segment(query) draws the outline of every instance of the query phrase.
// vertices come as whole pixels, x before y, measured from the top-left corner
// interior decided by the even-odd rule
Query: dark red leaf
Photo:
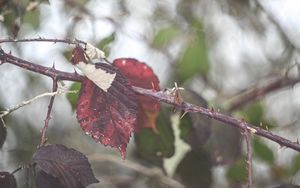
[[[134,134],[137,115],[137,109],[136,96],[126,78],[114,67],[108,64],[100,63],[95,64],[97,69],[101,69],[109,73],[116,73],[115,78],[110,87],[105,91],[96,85],[92,81],[87,78],[83,80],[77,105],[77,118],[83,130],[86,134],[91,135],[94,140],[103,144],[119,149],[123,158],[125,158],[126,148],[132,133]]]
[[[33,163],[36,164],[37,171],[40,169],[49,175],[59,180],[59,182],[63,187],[68,188],[81,188],[86,186],[90,184],[99,182],[95,177],[92,170],[90,165],[87,159],[83,154],[78,151],[66,147],[62,145],[51,145],[45,146],[39,148],[34,154],[32,158]],[[44,176],[42,178],[46,179]],[[46,178],[49,180],[49,177]]]
[[[1,172],[0,173],[0,187],[3,188],[17,188],[16,180],[15,179],[14,175],[8,172],[3,171]]]
[[[114,59],[113,65],[119,68],[122,74],[128,78],[131,85],[148,89],[152,89],[156,91],[160,91],[158,77],[154,74],[153,70],[146,64],[135,59],[129,58]],[[144,95],[138,95],[140,109],[138,114],[138,118],[137,129],[143,128],[144,127],[148,127],[152,128],[156,131],[156,124],[155,124],[160,108],[160,103],[152,98]]]

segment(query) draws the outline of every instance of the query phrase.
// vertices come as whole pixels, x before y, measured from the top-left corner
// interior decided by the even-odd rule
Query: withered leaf
[[[77,118],[84,132],[92,137],[96,141],[109,146],[119,149],[123,158],[125,158],[127,144],[131,136],[135,131],[135,127],[137,116],[137,109],[138,109],[136,96],[131,86],[125,77],[116,68],[111,65],[102,63],[95,64],[97,69],[101,69],[109,73],[115,73],[116,75],[114,80],[109,88],[105,91],[96,85],[92,81],[87,78],[83,80],[77,105]]]

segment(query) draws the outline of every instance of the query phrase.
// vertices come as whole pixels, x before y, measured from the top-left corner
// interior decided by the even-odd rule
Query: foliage
[[[174,177],[166,177],[182,183],[185,187],[211,187],[214,183],[213,168],[221,166],[226,170],[226,178],[232,187],[237,187],[247,183],[248,164],[244,156],[241,131],[195,113],[187,113],[176,109],[172,110],[161,105],[160,101],[149,96],[138,94],[132,89],[136,87],[168,93],[178,99],[176,106],[184,105],[183,100],[207,109],[211,106],[217,106],[221,109],[211,108],[210,114],[224,110],[223,106],[214,104],[226,99],[227,94],[222,93],[218,87],[211,82],[209,73],[212,66],[209,61],[208,45],[207,40],[218,40],[212,37],[216,33],[204,33],[204,21],[192,13],[193,7],[198,3],[194,0],[180,2],[176,15],[181,19],[165,18],[165,9],[159,10],[162,16],[158,18],[152,17],[151,24],[159,23],[158,29],[153,29],[154,33],[150,36],[137,37],[120,23],[124,20],[111,17],[98,18],[88,9],[93,4],[88,0],[76,0],[72,1],[63,1],[65,13],[72,20],[64,34],[66,38],[75,38],[75,28],[79,25],[90,21],[95,23],[102,19],[110,23],[113,29],[106,34],[104,38],[94,41],[96,47],[104,52],[106,57],[112,54],[110,50],[116,50],[114,44],[119,44],[121,35],[133,36],[142,40],[152,49],[165,55],[171,63],[167,83],[172,86],[174,81],[185,88],[184,92],[177,88],[169,89],[164,89],[154,71],[146,62],[142,62],[137,59],[128,57],[118,57],[110,64],[104,57],[92,59],[82,52],[80,59],[75,62],[74,53],[77,49],[85,49],[87,44],[71,40],[65,43],[77,46],[71,50],[65,48],[63,54],[69,62],[73,51],[72,63],[79,68],[78,63],[82,61],[87,64],[93,66],[93,70],[88,69],[85,73],[85,77],[73,81],[79,81],[70,85],[69,90],[80,90],[80,93],[67,93],[66,97],[76,114],[78,122],[84,133],[92,137],[94,141],[117,149],[121,152],[121,156],[125,159],[127,146],[132,135],[134,139],[134,152],[142,165],[158,166],[164,171],[163,163],[165,159],[174,157],[178,148],[175,143],[176,138],[172,127],[175,123],[170,121],[170,116],[181,116],[179,121],[180,139],[189,145],[190,149],[187,153],[183,154],[176,165],[172,167],[174,171]],[[34,154],[29,148],[15,153],[33,156],[29,166],[35,171],[35,183],[37,188],[42,187],[50,188],[55,187],[75,187],[82,188],[98,181],[93,173],[103,170],[96,165],[93,172],[86,156],[77,150],[68,148],[64,145],[54,144],[51,139],[47,142],[47,138],[36,147],[37,133],[33,131],[36,135],[30,135],[33,141]],[[13,1],[1,0],[0,5],[0,23],[9,38],[16,38],[38,33],[39,28],[43,26],[43,10],[40,6],[51,6],[51,2],[43,0],[32,0]],[[253,141],[253,157],[267,164],[270,168],[270,175],[280,183],[285,183],[289,177],[296,176],[300,168],[300,158],[297,154],[293,159],[290,167],[276,165],[276,158],[273,149],[262,140],[255,137]],[[242,116],[244,121],[267,130],[272,127],[267,119],[263,102],[251,102],[245,107],[237,109],[235,113]],[[0,185],[6,187],[17,187],[14,173],[0,170]],[[127,2],[119,2],[117,15],[136,16],[128,8]],[[7,128],[1,115],[0,122],[0,148],[7,140]],[[112,182],[124,187],[131,185],[133,180],[144,179],[136,174],[128,183]],[[48,106],[49,112],[45,120],[45,128],[49,119],[52,106],[51,101]],[[72,138],[75,146],[75,140],[81,143],[82,137],[74,137],[68,132]],[[59,132],[58,126],[50,125],[50,131]],[[159,185],[150,178],[148,187]],[[63,79],[50,76],[54,83]],[[22,137],[16,135],[17,143],[23,142]],[[54,67],[47,70],[52,73],[58,70]],[[21,54],[22,46],[15,45]],[[207,96],[210,92],[218,97]],[[108,88],[101,88],[102,83]],[[42,128],[41,133],[47,133]],[[55,113],[52,118],[56,121]],[[21,163],[28,163],[24,159]],[[13,123],[9,122],[8,127]],[[77,72],[73,74],[78,76]]]

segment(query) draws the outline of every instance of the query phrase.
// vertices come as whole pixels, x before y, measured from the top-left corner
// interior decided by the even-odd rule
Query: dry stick
[[[256,100],[260,97],[264,96],[268,93],[272,92],[272,91],[286,87],[295,85],[296,83],[300,82],[300,77],[294,78],[283,77],[275,80],[272,82],[264,86],[253,89],[254,90],[249,91],[242,95],[231,103],[230,108],[229,106],[228,111],[233,111],[243,106],[252,101]]]
[[[242,130],[245,130],[245,128],[252,133],[266,138],[275,142],[282,146],[290,148],[300,152],[300,144],[297,142],[293,142],[280,136],[272,134],[272,133],[259,127],[246,123],[242,120],[234,118],[230,116],[208,109],[192,104],[184,102],[180,103],[176,103],[176,99],[172,94],[162,91],[157,92],[152,90],[145,89],[133,86],[132,88],[136,93],[153,97],[157,100],[171,105],[179,108],[187,112],[198,113],[206,116],[207,117],[211,118]],[[38,65],[32,63],[13,56],[4,52],[1,48],[0,51],[0,65],[4,63],[10,63],[28,70],[54,78],[58,80],[63,80],[76,81],[81,82],[84,77],[76,73],[70,73],[59,71],[54,68],[49,68]]]
[[[38,38],[21,39],[10,39],[12,38],[6,39],[0,39],[0,44],[3,43],[14,43],[31,42],[47,42],[60,43],[71,44],[76,45],[81,44],[85,45],[87,43],[85,42],[80,40],[74,39],[51,39],[47,38],[47,39],[40,37]]]
[[[41,131],[41,137],[39,146],[41,146],[45,144],[47,140],[47,138],[46,134],[49,124],[49,122],[51,118],[51,113],[55,97],[55,95],[51,96],[48,107],[48,109],[45,121],[44,121],[45,123],[43,129]],[[55,77],[53,80],[53,84],[52,91],[55,92],[56,92],[58,87],[57,80]]]
[[[58,94],[67,93],[74,93],[78,91],[65,91],[67,92],[61,91],[55,91],[57,92],[44,93],[36,96],[30,99],[24,101],[19,104],[18,104],[15,106],[3,111],[0,111],[0,117],[1,119],[5,116],[27,105],[28,105],[37,100],[44,97],[53,96]]]
[[[252,188],[253,186],[253,175],[252,158],[252,136],[251,132],[246,129],[244,132],[244,137],[246,142],[247,156],[247,162],[248,180],[248,188]]]

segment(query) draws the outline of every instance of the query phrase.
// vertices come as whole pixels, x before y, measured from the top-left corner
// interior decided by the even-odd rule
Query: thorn
[[[52,69],[56,70],[55,69],[55,61],[53,61]]]
[[[183,111],[185,112],[181,115],[180,119],[181,119],[189,112],[187,111]]]

